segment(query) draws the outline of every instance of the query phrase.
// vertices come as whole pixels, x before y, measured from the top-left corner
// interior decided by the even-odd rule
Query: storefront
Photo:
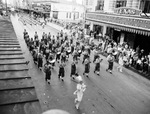
[[[146,52],[150,52],[149,46],[148,46],[150,43],[150,37],[149,39],[150,33],[150,20],[145,18],[140,17],[140,10],[129,8],[130,9],[124,8],[117,8],[116,13],[112,14],[105,13],[99,12],[91,12],[86,14],[86,21],[90,23],[90,30],[94,30],[95,32],[95,27],[97,27],[99,31],[102,31],[103,36],[106,35],[108,35],[110,39],[114,40],[115,42],[120,43],[127,42],[130,47],[136,49],[139,45],[140,49],[144,49]],[[117,14],[118,13],[120,14]]]

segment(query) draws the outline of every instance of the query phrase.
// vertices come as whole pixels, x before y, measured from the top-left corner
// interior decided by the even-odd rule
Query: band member
[[[98,57],[99,57],[98,53],[98,49],[96,48],[94,51],[94,57],[93,64]]]
[[[86,58],[84,64],[85,62],[85,70],[83,74],[84,75],[88,77],[88,75],[90,71],[90,62],[89,58]]]
[[[84,91],[86,90],[86,85],[84,84],[81,76],[79,76],[75,78],[78,80],[77,88],[76,86],[77,89],[74,93],[74,95],[77,95],[77,97],[74,102],[75,102],[75,108],[78,109],[79,109],[80,104],[82,100]]]
[[[49,62],[52,66],[53,69],[55,65],[55,57],[54,53],[51,52],[49,55]]]
[[[72,43],[71,48],[71,54],[73,54],[74,50],[74,45]]]
[[[78,57],[80,58],[82,51],[80,47],[78,49]]]
[[[47,84],[50,84],[51,76],[51,65],[50,67],[48,60],[44,66],[45,77],[45,81],[49,83]]]
[[[59,71],[58,78],[62,80],[63,81],[65,80],[63,79],[65,75],[65,68],[64,70],[65,64],[63,63],[61,63],[59,67]]]
[[[107,58],[108,64],[108,69],[105,70],[109,72],[112,73],[113,65],[114,59],[115,59],[113,55],[113,53],[110,53]]]
[[[70,40],[70,45],[73,44],[73,39],[72,34]]]
[[[85,59],[89,58],[89,56],[88,51],[85,50],[83,54],[83,58],[82,65],[84,63]]]
[[[59,47],[56,52],[56,61],[59,63],[60,58],[61,54]]]
[[[38,67],[41,71],[42,70],[43,62],[43,58],[42,51],[38,53]]]
[[[61,56],[61,62],[65,63],[66,61],[66,52],[64,51]]]
[[[66,50],[66,54],[67,58],[69,58],[69,54],[71,54],[71,50],[70,47],[67,47]]]
[[[76,49],[73,53],[73,62],[74,60],[77,64],[78,62],[78,53]]]
[[[103,59],[100,58],[100,56],[98,56],[95,61],[95,68],[94,73],[97,73],[95,74],[100,75],[100,64]]]
[[[71,65],[71,72],[70,77],[71,77],[76,74],[76,65],[74,61],[73,62]]]

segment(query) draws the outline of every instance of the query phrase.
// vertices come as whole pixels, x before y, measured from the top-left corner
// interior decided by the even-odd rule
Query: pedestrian
[[[77,90],[72,94],[77,95],[77,99],[76,97],[74,102],[76,103],[75,104],[75,108],[78,109],[79,109],[80,104],[82,100],[84,91],[86,90],[86,86],[83,82],[83,80],[81,76],[79,76],[75,78],[78,80],[77,87],[76,85]]]
[[[70,77],[74,77],[74,76],[76,73],[76,65],[74,60],[71,65],[71,72]]]
[[[118,65],[117,70],[120,70],[118,71],[122,72],[123,65],[124,63],[123,58],[123,54],[120,54],[119,58],[117,59],[119,59],[118,64],[119,62],[119,67]]]
[[[65,68],[64,70],[65,64],[63,63],[61,63],[59,67],[59,71],[58,78],[62,80],[63,81],[65,80],[63,79],[65,75]]]
[[[105,70],[109,72],[112,74],[113,64],[115,57],[114,59],[113,53],[110,53],[107,58],[108,64],[108,69]]]
[[[25,40],[26,35],[28,34],[26,30],[25,28],[23,34]]]
[[[90,71],[90,62],[89,58],[86,58],[84,63],[85,65],[85,69],[83,75],[87,76],[87,78]]]
[[[49,83],[47,84],[50,84],[51,76],[51,65],[50,67],[48,60],[44,66],[45,77],[45,81]]]
[[[95,68],[94,73],[97,73],[95,74],[100,75],[100,64],[103,59],[100,58],[100,56],[98,56],[95,61]]]
[[[38,59],[38,50],[35,46],[32,53],[34,63],[37,64],[39,63],[37,63]]]
[[[43,64],[43,58],[42,51],[38,53],[38,67],[41,71],[42,70]]]

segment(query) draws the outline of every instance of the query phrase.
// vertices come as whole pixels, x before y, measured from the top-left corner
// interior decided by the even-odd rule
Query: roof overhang
[[[93,12],[95,13],[91,12],[93,13],[87,13],[86,16],[86,21],[88,21],[99,24],[103,23],[104,24],[113,28],[115,28],[126,31],[140,34],[145,35],[146,35],[150,36],[150,19],[146,19],[137,17],[128,17],[116,15],[108,14],[99,13]]]

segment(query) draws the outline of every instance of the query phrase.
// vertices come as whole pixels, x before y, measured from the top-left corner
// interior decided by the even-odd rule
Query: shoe
[[[78,110],[80,108],[76,106],[74,107]]]
[[[112,71],[109,70],[109,73],[112,74]]]
[[[95,74],[95,71],[94,72]]]
[[[47,83],[50,84],[50,82]]]
[[[74,102],[75,104],[77,101],[77,99],[75,99]]]

